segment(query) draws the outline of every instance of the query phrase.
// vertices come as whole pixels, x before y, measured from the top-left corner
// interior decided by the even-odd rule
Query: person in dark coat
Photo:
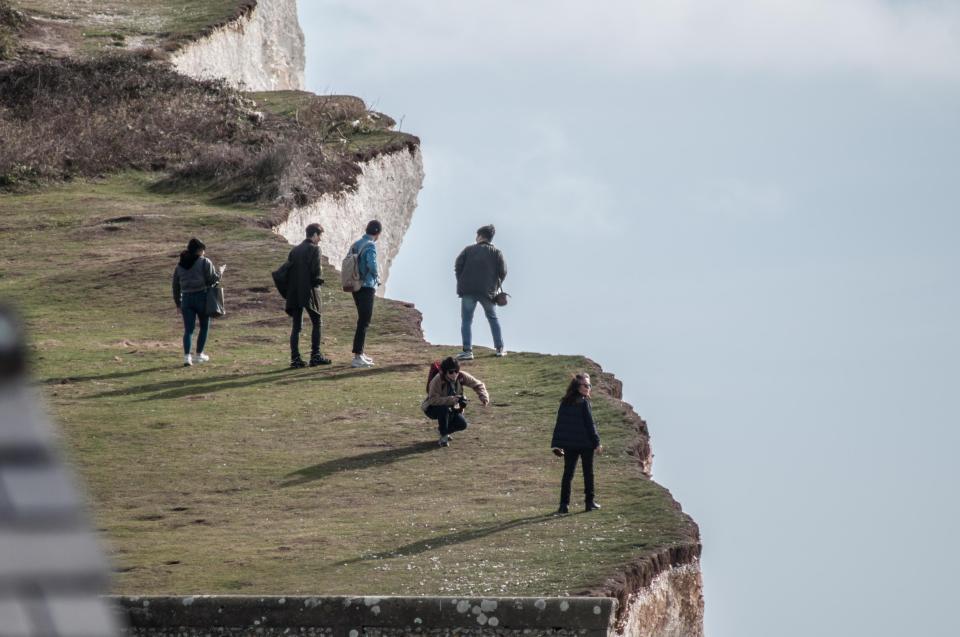
[[[185,367],[192,366],[194,361],[191,352],[192,335],[198,320],[200,325],[200,329],[196,344],[196,361],[200,363],[208,362],[209,357],[204,351],[209,329],[210,318],[206,310],[207,289],[220,281],[227,265],[223,265],[217,270],[211,260],[205,257],[205,244],[197,238],[191,238],[185,250],[181,252],[172,280],[172,293],[178,312],[182,314],[184,326],[183,345]]]
[[[582,373],[574,376],[569,385],[559,408],[551,445],[554,454],[564,458],[564,470],[561,483],[560,505],[557,514],[567,514],[571,492],[571,484],[578,460],[582,459],[584,486],[585,508],[587,512],[601,508],[595,500],[595,490],[593,468],[594,452],[603,453],[603,447],[592,414],[590,399],[592,388],[589,375]]]
[[[463,350],[457,355],[457,360],[472,360],[474,356],[472,349],[472,323],[475,310],[478,303],[482,306],[490,327],[497,357],[506,355],[500,326],[493,299],[507,274],[506,264],[502,252],[491,243],[495,233],[495,226],[487,225],[477,229],[476,243],[465,248],[455,260],[455,272],[457,283],[457,293],[461,298],[461,330]]]
[[[319,243],[324,232],[320,224],[314,223],[307,226],[305,239],[297,246],[290,251],[288,258],[289,267],[285,311],[292,317],[292,328],[290,338],[291,368],[302,368],[307,365],[300,356],[299,343],[302,327],[303,312],[305,309],[312,323],[310,367],[329,364],[331,360],[322,356],[320,352],[321,330],[322,322],[321,317],[322,305],[320,291],[323,281],[321,277],[321,254]]]

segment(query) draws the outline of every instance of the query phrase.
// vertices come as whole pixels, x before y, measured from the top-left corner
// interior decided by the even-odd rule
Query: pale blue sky
[[[960,557],[950,547],[959,530],[960,410],[957,405],[960,309],[957,291],[960,182],[960,7],[956,3],[804,0],[545,2],[432,3],[424,0],[300,2],[308,54],[307,83],[311,91],[358,94],[421,137],[427,176],[414,221],[391,272],[387,295],[416,302],[431,342],[458,344],[459,324],[452,261],[480,224],[494,222],[511,269],[506,288],[514,297],[501,316],[508,349],[587,354],[624,380],[626,398],[651,425],[655,479],[668,487],[702,527],[708,637],[945,634],[953,625]],[[478,317],[474,339],[489,346],[489,331]]]

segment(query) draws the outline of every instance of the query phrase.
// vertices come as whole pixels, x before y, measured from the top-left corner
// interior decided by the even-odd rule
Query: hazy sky
[[[459,316],[451,264],[479,225],[494,222],[511,270],[505,288],[515,296],[501,315],[507,349],[587,354],[624,380],[626,397],[649,423],[655,455],[654,474],[701,524],[708,637],[945,635],[954,625],[960,556],[951,544],[960,532],[960,410],[957,406],[960,311],[956,281],[960,268],[960,3],[944,1],[816,0],[501,1],[470,3],[341,1],[300,2],[311,91],[357,94],[421,137],[427,176],[414,221],[391,272],[387,295],[416,302],[431,342],[459,344]],[[485,321],[479,316],[473,328],[478,345],[491,345]]]

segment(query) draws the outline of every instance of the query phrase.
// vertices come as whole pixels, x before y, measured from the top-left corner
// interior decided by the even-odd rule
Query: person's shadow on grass
[[[86,399],[94,399],[145,394],[152,394],[139,400],[161,400],[174,399],[266,384],[285,385],[307,381],[323,381],[349,377],[368,376],[413,369],[421,366],[413,363],[397,363],[372,368],[358,369],[342,366],[294,370],[284,367],[258,372],[246,372],[214,376],[199,376],[195,378],[181,378],[100,392],[82,397]]]
[[[169,366],[157,366],[153,367],[112,372],[96,375],[80,375],[74,376],[70,375],[59,377],[50,377],[36,381],[36,384],[48,385],[59,384],[68,384],[99,380],[113,380],[121,378],[125,378],[148,373],[167,370]]]
[[[285,476],[285,481],[278,485],[282,488],[295,486],[319,480],[339,472],[359,470],[375,467],[379,467],[399,461],[409,456],[427,452],[437,448],[436,442],[429,441],[415,443],[402,447],[371,452],[359,455],[340,458],[299,469]]]
[[[428,551],[480,539],[504,531],[520,527],[547,521],[556,517],[553,513],[547,513],[510,520],[484,527],[467,529],[406,544],[391,550],[358,557],[336,563],[335,566],[343,566],[364,561],[377,560],[416,555]]]

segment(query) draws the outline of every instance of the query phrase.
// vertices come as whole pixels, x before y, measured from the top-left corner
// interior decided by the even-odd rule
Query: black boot
[[[561,504],[556,512],[556,514],[568,514],[569,512],[568,505],[566,504]]]
[[[326,358],[319,354],[315,354],[311,356],[309,364],[310,367],[314,367],[322,365],[328,365],[332,363],[331,359]]]
[[[298,369],[306,367],[306,364],[299,355],[291,358],[290,369]]]

